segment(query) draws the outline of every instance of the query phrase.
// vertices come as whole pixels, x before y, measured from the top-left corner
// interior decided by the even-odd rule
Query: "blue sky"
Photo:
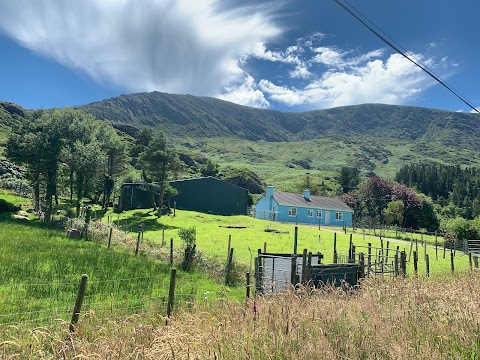
[[[364,103],[400,104],[460,111],[471,111],[468,107],[441,86],[378,39],[332,0],[243,1],[240,8],[237,1],[194,0],[87,0],[72,2],[61,0],[0,0],[0,100],[14,102],[28,108],[45,108],[79,105],[127,93],[158,90],[164,92],[216,97],[244,105],[289,111],[301,111]],[[438,74],[476,106],[480,106],[479,70],[477,45],[480,23],[476,18],[480,10],[480,2],[471,0],[429,0],[421,1],[349,0],[353,5],[384,31]]]

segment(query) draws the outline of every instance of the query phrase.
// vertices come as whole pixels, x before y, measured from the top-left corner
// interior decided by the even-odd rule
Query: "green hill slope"
[[[210,157],[223,168],[227,166],[246,167],[256,172],[262,180],[278,186],[285,191],[293,191],[307,173],[315,177],[319,183],[323,180],[330,188],[330,179],[341,166],[358,166],[364,173],[373,172],[392,179],[401,165],[412,162],[430,162],[470,166],[480,166],[479,144],[477,140],[480,136],[480,116],[476,114],[462,113],[406,106],[367,104],[298,113],[292,113],[246,107],[213,98],[152,92],[124,95],[78,107],[100,119],[111,121],[119,129],[133,135],[137,128],[146,127],[156,128],[164,132],[182,153]],[[10,126],[24,115],[25,110],[10,103],[0,103],[0,156]]]
[[[464,148],[468,146],[479,147],[473,140],[480,135],[479,116],[475,114],[461,113],[413,107],[376,104],[366,104],[299,113],[291,113],[245,107],[213,98],[152,92],[121,96],[79,107],[87,112],[94,114],[97,118],[139,126],[159,127],[172,136],[229,137],[250,140],[283,141],[295,141],[328,138],[339,140],[346,140],[359,135],[386,139],[414,141],[438,141],[445,142],[454,147]]]

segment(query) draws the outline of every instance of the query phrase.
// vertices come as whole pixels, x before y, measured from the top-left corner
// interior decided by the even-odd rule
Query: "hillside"
[[[367,104],[298,113],[292,113],[246,107],[213,98],[153,92],[125,95],[77,107],[101,119],[112,121],[117,129],[132,135],[140,128],[146,126],[159,129],[167,135],[179,151],[193,157],[211,158],[224,169],[228,166],[246,167],[258,174],[263,181],[273,184],[283,191],[296,191],[301,187],[307,173],[319,184],[324,182],[328,191],[335,192],[335,185],[332,180],[341,166],[357,166],[364,174],[371,172],[393,179],[398,169],[405,163],[434,163],[473,166],[480,166],[480,145],[476,140],[480,136],[479,115],[413,107],[376,104]],[[0,103],[0,158],[10,126],[25,114],[25,110],[11,103]]]
[[[262,179],[279,186],[286,191],[292,190],[307,172],[314,176],[319,172],[323,173],[318,180],[328,182],[339,168],[346,165],[359,167],[364,173],[373,172],[392,179],[401,165],[412,162],[430,162],[476,166],[480,165],[479,144],[476,140],[480,135],[479,116],[475,114],[461,113],[415,107],[374,104],[355,105],[315,111],[293,113],[251,108],[212,98],[151,92],[121,96],[79,107],[99,118],[113,121],[118,128],[127,124],[138,127],[147,126],[158,128],[167,134],[181,151],[206,154],[221,165],[246,166],[259,174]]]
[[[249,140],[284,141],[297,141],[327,138],[338,140],[345,140],[358,136],[368,136],[386,139],[427,142],[432,141],[440,141],[456,147],[480,147],[472,140],[480,135],[479,116],[475,114],[461,113],[413,107],[376,104],[355,105],[300,113],[291,113],[246,107],[213,98],[152,92],[121,96],[79,107],[99,118],[139,126],[148,126],[159,127],[171,135],[186,135],[198,137],[232,137]]]

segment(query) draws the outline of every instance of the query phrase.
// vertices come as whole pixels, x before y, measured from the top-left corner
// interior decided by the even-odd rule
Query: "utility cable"
[[[407,55],[395,45],[384,36],[383,36],[369,25],[356,14],[352,11],[346,6],[338,0],[333,0],[340,6],[359,21],[375,35],[381,40],[388,45],[398,53],[428,74],[431,77],[442,85],[473,110],[478,113],[480,113],[480,111],[474,106],[463,96],[438,76],[426,66],[424,64],[423,66]],[[353,6],[349,4],[353,9],[359,13]],[[362,15],[368,21],[373,24],[372,22]],[[382,31],[386,36],[390,37]]]

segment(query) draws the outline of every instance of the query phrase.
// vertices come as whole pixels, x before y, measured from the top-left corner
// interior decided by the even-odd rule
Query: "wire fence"
[[[113,317],[148,313],[167,314],[169,305],[173,308],[184,307],[191,307],[197,303],[205,303],[227,299],[228,291],[220,291],[209,288],[203,289],[194,285],[188,290],[183,286],[174,294],[175,287],[171,288],[171,279],[153,276],[132,277],[108,280],[89,280],[82,298],[82,316],[93,317],[97,319],[109,319]],[[0,285],[0,335],[12,327],[23,325],[34,326],[49,326],[71,322],[79,291],[79,282],[49,282],[20,284],[6,283]]]

